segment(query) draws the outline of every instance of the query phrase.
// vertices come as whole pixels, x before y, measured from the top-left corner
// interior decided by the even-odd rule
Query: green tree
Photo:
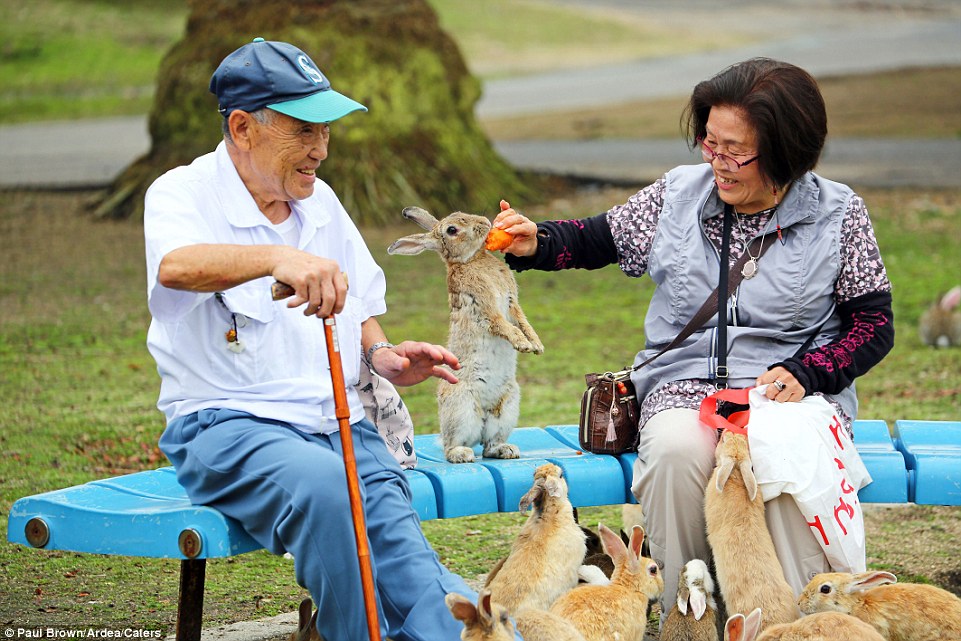
[[[166,55],[159,70],[156,96],[149,119],[151,149],[118,177],[94,211],[100,217],[124,218],[142,215],[144,191],[159,175],[213,149],[221,138],[220,119],[215,98],[208,90],[209,77],[225,55],[256,37],[291,42],[309,54],[338,90],[368,106],[370,112],[354,114],[334,124],[330,158],[322,164],[320,176],[331,184],[357,222],[372,224],[398,220],[402,207],[415,204],[443,215],[454,209],[493,212],[502,197],[531,202],[540,192],[535,180],[525,180],[497,154],[475,121],[473,109],[480,96],[480,82],[470,74],[454,41],[441,29],[436,14],[425,0],[327,0],[296,3],[277,0],[192,0],[185,36]]]

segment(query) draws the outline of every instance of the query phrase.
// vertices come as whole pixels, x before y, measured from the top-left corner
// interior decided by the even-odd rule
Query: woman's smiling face
[[[760,158],[742,167],[736,172],[730,171],[722,160],[716,158],[711,162],[719,195],[722,201],[733,206],[739,213],[751,214],[773,207],[776,203],[773,187],[760,172],[759,166],[765,159]],[[728,155],[741,164],[758,156],[756,133],[739,108],[723,105],[711,107],[706,126],[706,134],[703,142],[716,153]]]

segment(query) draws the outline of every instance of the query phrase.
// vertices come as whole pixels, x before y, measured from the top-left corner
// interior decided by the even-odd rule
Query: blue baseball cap
[[[286,42],[266,41],[262,38],[257,38],[227,56],[216,69],[210,81],[210,91],[218,97],[218,111],[225,117],[238,108],[249,113],[265,107],[307,122],[331,122],[355,111],[368,111],[365,106],[333,90],[329,81],[303,51]]]

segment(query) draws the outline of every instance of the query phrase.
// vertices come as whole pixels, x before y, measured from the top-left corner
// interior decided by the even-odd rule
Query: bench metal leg
[[[204,593],[206,559],[181,560],[180,588],[176,629],[176,641],[201,641],[203,599]]]

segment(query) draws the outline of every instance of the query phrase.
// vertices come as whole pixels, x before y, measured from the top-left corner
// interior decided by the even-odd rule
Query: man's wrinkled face
[[[266,110],[269,115],[264,123],[252,118],[250,129],[250,166],[255,184],[248,185],[257,200],[269,202],[278,201],[302,200],[313,194],[316,170],[327,155],[330,129],[328,123],[311,123],[299,120],[278,112]]]

